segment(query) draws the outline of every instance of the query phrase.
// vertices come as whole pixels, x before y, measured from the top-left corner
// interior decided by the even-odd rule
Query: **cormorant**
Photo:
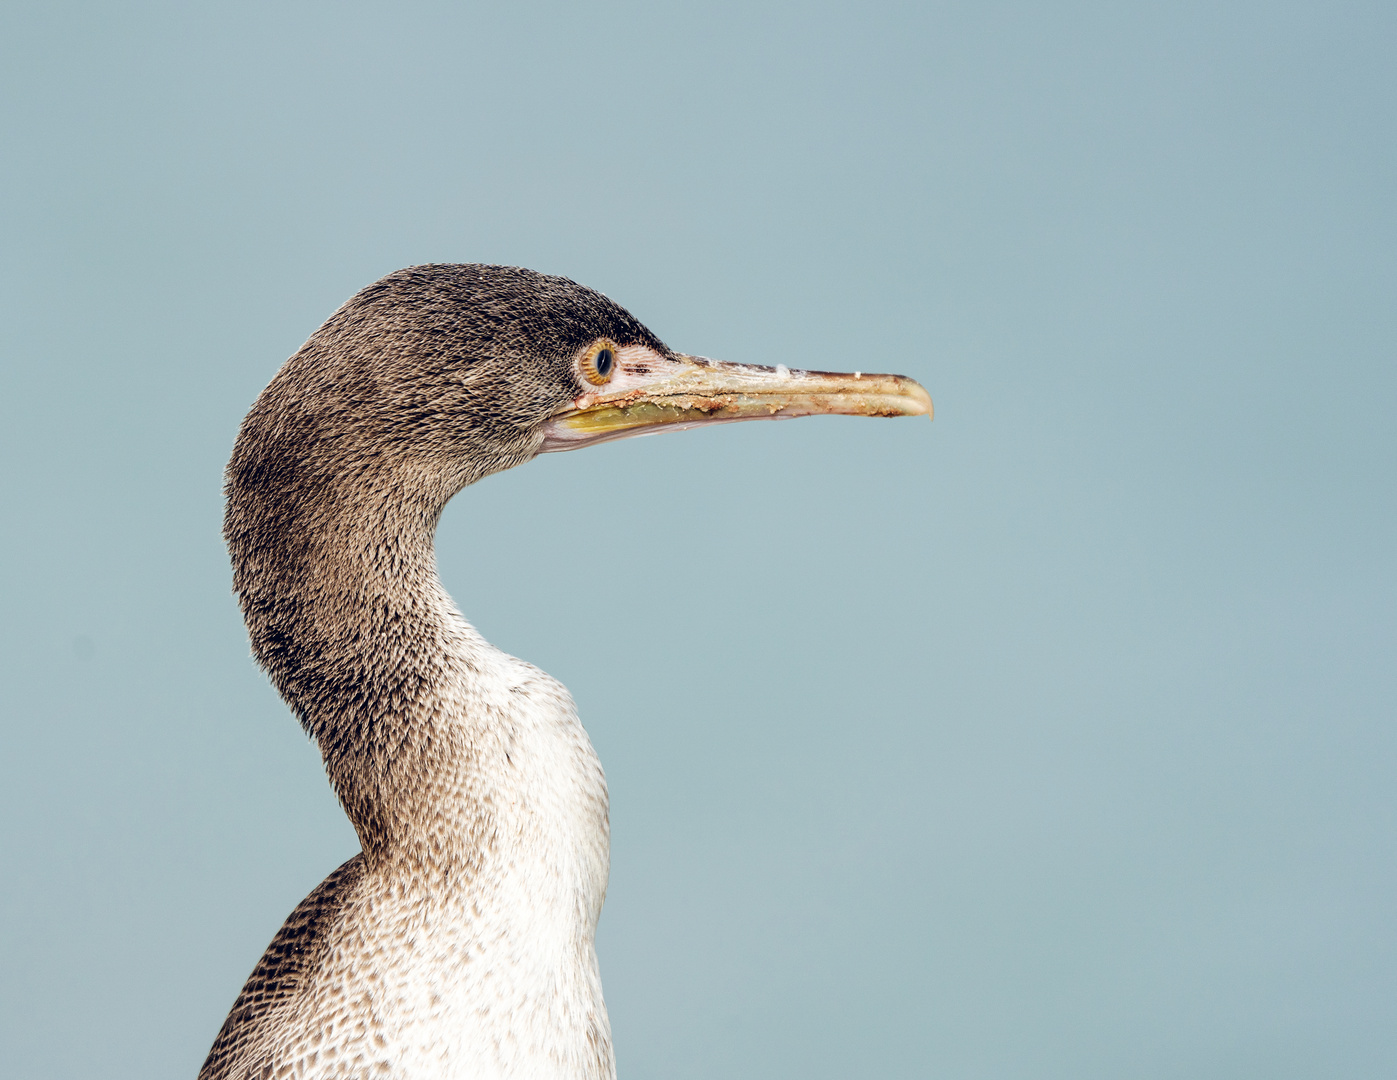
[[[931,399],[917,382],[893,375],[827,373],[727,364],[675,352],[606,296],[566,279],[505,266],[427,264],[392,273],[349,299],[280,369],[243,422],[227,472],[224,532],[255,657],[320,748],[330,780],[361,841],[362,851],[332,873],[285,921],[239,995],[202,1068],[200,1080],[355,1077],[589,1080],[614,1077],[613,1053],[593,943],[609,865],[608,795],[603,772],[566,689],[549,675],[488,645],[458,612],[436,574],[432,536],[445,503],[466,485],[538,455],[634,435],[724,422],[830,413],[884,416],[931,414]]]

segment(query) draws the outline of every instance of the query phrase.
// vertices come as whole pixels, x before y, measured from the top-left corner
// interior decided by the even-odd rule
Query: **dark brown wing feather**
[[[326,947],[327,931],[334,923],[347,898],[364,873],[364,858],[362,852],[345,863],[322,882],[287,918],[251,974],[222,1027],[199,1074],[199,1080],[255,1080],[267,1072],[272,1062],[248,1057],[265,1040],[271,1026],[277,1022],[277,1014],[293,1000],[309,974],[315,970]]]

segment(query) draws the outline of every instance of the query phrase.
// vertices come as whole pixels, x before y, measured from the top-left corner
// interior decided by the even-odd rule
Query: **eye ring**
[[[618,349],[615,343],[607,339],[600,339],[591,345],[579,360],[579,368],[584,378],[593,385],[603,385],[610,381],[618,366]]]

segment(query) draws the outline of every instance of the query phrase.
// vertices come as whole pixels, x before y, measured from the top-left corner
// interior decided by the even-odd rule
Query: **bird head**
[[[625,310],[598,292],[568,280],[514,267],[446,264],[409,267],[368,286],[342,306],[281,369],[246,418],[229,470],[230,512],[240,493],[274,517],[294,505],[301,525],[331,517],[368,493],[397,503],[419,503],[431,518],[460,487],[538,455],[636,435],[728,422],[822,414],[931,415],[931,399],[919,384],[902,376],[856,373],[841,374],[724,363],[673,351]]]

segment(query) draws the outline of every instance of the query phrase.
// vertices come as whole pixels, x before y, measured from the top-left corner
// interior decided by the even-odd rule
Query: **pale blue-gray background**
[[[249,659],[220,536],[220,473],[241,416],[280,362],[352,291],[402,264],[491,260],[565,274],[606,291],[676,347],[732,360],[911,373],[937,398],[936,423],[827,419],[689,433],[548,457],[462,494],[441,523],[444,580],[485,635],[572,687],[613,785],[614,871],[599,942],[622,1077],[1276,1078],[1397,1076],[1397,438],[1397,17],[1388,3],[922,4],[83,4],[10,2],[0,12],[0,601],[0,1074],[18,1077],[191,1078],[259,951],[295,903],[356,847],[311,747]]]

